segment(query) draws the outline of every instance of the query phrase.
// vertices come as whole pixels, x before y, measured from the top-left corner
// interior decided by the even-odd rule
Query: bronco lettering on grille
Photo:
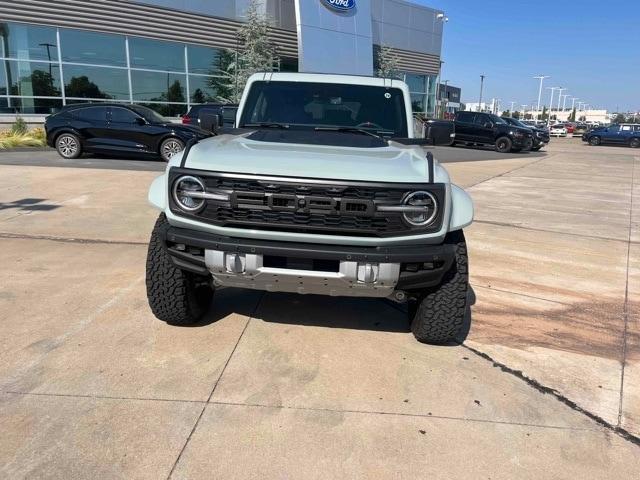
[[[367,216],[373,216],[375,209],[374,202],[370,200],[315,196],[250,192],[244,192],[234,191],[230,197],[231,207],[235,209],[253,209],[296,212],[305,213],[320,213],[332,215]]]

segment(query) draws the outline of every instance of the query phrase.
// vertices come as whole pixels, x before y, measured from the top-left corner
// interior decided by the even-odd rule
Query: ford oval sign
[[[322,3],[329,8],[337,11],[344,12],[354,9],[356,5],[356,0],[321,0]]]

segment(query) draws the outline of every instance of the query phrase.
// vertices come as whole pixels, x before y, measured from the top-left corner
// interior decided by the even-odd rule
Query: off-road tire
[[[146,286],[149,305],[154,315],[159,319],[173,325],[190,325],[198,322],[208,309],[211,303],[214,291],[208,278],[184,271],[176,267],[172,262],[164,242],[165,232],[169,228],[169,224],[164,213],[161,213],[157,220],[152,233],[148,249],[146,268]]]
[[[629,142],[629,146],[632,148],[640,148],[640,139],[636,138],[634,138]]]
[[[453,341],[461,329],[464,323],[467,305],[468,279],[468,261],[466,244],[463,232],[459,230],[448,234],[445,242],[455,244],[455,259],[450,269],[445,275],[440,285],[426,290],[409,306],[409,315],[411,323],[411,329],[416,339],[420,342],[434,344],[444,344]]]
[[[495,149],[497,152],[504,153],[508,153],[511,151],[512,147],[512,142],[510,138],[502,136],[504,137],[499,137],[495,142]]]
[[[601,138],[598,136],[594,136],[590,138],[589,137],[588,143],[592,146],[599,146],[601,143]]]

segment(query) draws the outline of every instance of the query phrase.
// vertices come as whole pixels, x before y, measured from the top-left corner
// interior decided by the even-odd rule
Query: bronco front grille
[[[268,177],[222,174],[197,170],[173,168],[170,173],[170,185],[181,175],[193,175],[201,179],[207,191],[228,193],[229,201],[207,200],[205,207],[197,213],[182,212],[170,194],[170,208],[175,214],[224,227],[307,233],[318,233],[330,235],[371,236],[378,237],[426,233],[440,229],[444,207],[444,184],[411,184],[337,181],[328,180],[292,179],[288,177]],[[390,211],[379,212],[375,209],[381,205],[400,205],[408,193],[427,189],[437,197],[440,205],[438,216],[430,227],[420,228],[413,227],[403,220],[402,213]]]

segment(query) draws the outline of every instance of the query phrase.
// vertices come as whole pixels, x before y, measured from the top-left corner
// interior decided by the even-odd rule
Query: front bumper
[[[313,244],[245,239],[220,236],[194,230],[172,227],[166,231],[164,242],[175,266],[202,275],[211,275],[214,285],[256,289],[260,290],[318,294],[336,296],[388,297],[399,291],[407,293],[438,285],[453,263],[455,256],[455,245],[445,242],[439,245],[411,245],[380,247],[372,247]]]
[[[521,148],[525,150],[531,149],[533,144],[533,138],[530,136],[513,136],[512,141],[512,143],[513,147],[517,148]]]

